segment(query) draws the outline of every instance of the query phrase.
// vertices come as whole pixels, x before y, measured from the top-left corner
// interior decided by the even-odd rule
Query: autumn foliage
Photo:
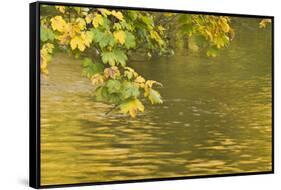
[[[154,80],[145,78],[128,65],[130,58],[135,52],[142,51],[147,58],[154,56],[170,56],[174,55],[174,48],[172,45],[174,33],[176,33],[177,38],[191,40],[195,41],[196,46],[205,51],[207,56],[216,57],[219,49],[227,47],[233,34],[233,30],[230,26],[230,18],[222,16],[201,15],[170,13],[158,13],[145,11],[127,10],[118,10],[99,8],[52,6],[42,5],[41,10],[40,27],[41,49],[41,72],[46,75],[48,74],[48,64],[51,62],[52,56],[56,51],[64,51],[82,60],[82,75],[88,78],[93,85],[95,99],[98,101],[111,104],[122,113],[127,114],[135,118],[138,112],[144,112],[144,108],[143,101],[146,100],[152,104],[159,104],[163,103],[162,97],[155,87],[162,87],[161,83]]]

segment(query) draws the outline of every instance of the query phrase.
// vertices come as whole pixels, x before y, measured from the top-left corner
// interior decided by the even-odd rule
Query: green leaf
[[[188,24],[192,23],[192,16],[187,14],[181,14],[180,16],[179,14],[178,21],[183,24]]]
[[[111,80],[111,79],[107,81],[106,86],[108,89],[108,91],[111,95],[112,93],[116,93],[120,92],[121,87],[121,83],[117,80]]]
[[[144,16],[144,14],[141,18],[144,23],[146,24],[149,29],[152,29],[154,27],[154,23],[152,18],[149,16]]]
[[[126,65],[127,57],[127,56],[124,51],[123,51],[119,49],[116,49],[112,52],[114,52],[116,60],[116,62],[122,64],[120,65],[124,66]]]
[[[107,46],[109,46],[113,47],[115,43],[114,38],[112,34],[113,33],[107,32],[105,33],[104,33],[103,37],[100,41],[99,44],[101,48],[103,48]]]
[[[101,57],[102,55],[102,60],[104,64],[108,64],[107,63],[112,66],[120,64],[124,67],[126,65],[127,57],[123,50],[117,49],[115,49],[110,52],[102,52]]]
[[[40,37],[41,41],[45,42],[49,40],[52,41],[55,39],[55,35],[52,30],[46,27],[42,26],[40,28]]]
[[[132,82],[125,81],[123,82],[122,97],[123,99],[127,99],[133,97],[138,97],[140,94],[139,88],[132,83]]]
[[[92,33],[94,42],[98,43],[101,48],[103,48],[107,46],[109,46],[113,47],[115,43],[114,38],[111,32],[103,32],[98,29],[92,29],[91,31]]]
[[[136,46],[135,36],[130,32],[126,32],[128,31],[124,32],[126,33],[125,43],[125,47],[128,49],[133,48],[137,47]]]
[[[138,16],[138,15],[137,11],[132,10],[128,10],[127,12],[129,17],[133,20],[136,20]]]
[[[192,35],[193,29],[193,28],[192,24],[184,24],[181,28],[182,33],[185,34],[190,35],[188,36]]]
[[[85,58],[82,63],[83,68],[82,73],[83,76],[87,76],[89,78],[93,76],[95,74],[103,72],[104,68],[103,64],[99,63],[93,63],[91,59],[89,58]]]
[[[94,93],[96,101],[102,102],[106,102],[108,98],[107,99],[108,95],[107,88],[103,86],[100,87],[98,87],[95,91],[95,95]]]
[[[119,109],[120,107],[120,112],[125,114],[129,113],[131,117],[135,118],[138,111],[139,111],[143,112],[144,110],[144,106],[140,100],[136,98],[132,98],[134,99],[130,99],[121,104],[120,103]]]
[[[95,97],[96,101],[102,102],[115,104],[119,104],[121,100],[120,97],[120,95],[115,93],[110,94],[108,91],[108,88],[104,86],[100,86],[102,87],[98,87],[95,91]]]
[[[102,52],[102,55],[101,53],[103,63],[106,64],[108,63],[109,65],[114,66],[116,62],[114,53],[112,52]]]

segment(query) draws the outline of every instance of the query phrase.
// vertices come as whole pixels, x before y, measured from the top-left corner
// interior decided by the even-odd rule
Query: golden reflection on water
[[[95,102],[91,96],[92,87],[87,79],[81,77],[81,68],[79,63],[73,59],[61,54],[57,55],[49,66],[49,78],[42,77],[41,84],[41,181],[42,185],[55,184],[66,184],[135,179],[170,177],[266,171],[271,171],[271,87],[270,58],[260,58],[259,48],[252,50],[245,47],[241,48],[234,44],[232,48],[225,52],[225,56],[216,59],[217,64],[203,65],[214,60],[207,60],[200,57],[175,57],[161,61],[153,66],[136,65],[137,69],[162,82],[166,88],[159,89],[164,98],[164,104],[155,106],[146,105],[146,111],[134,120],[115,112],[105,115],[111,106]],[[255,37],[247,40],[257,44],[254,39],[263,40]],[[237,65],[237,59],[242,63]],[[243,37],[241,40],[247,42]],[[188,58],[189,63],[185,63]],[[228,59],[228,63],[223,62]]]

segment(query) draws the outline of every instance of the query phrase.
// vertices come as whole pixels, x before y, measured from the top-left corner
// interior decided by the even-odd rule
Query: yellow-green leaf
[[[102,15],[98,14],[93,18],[93,19],[92,23],[95,28],[97,28],[100,24],[102,27],[103,23],[103,19]]]
[[[123,15],[120,11],[116,11],[114,9],[111,13],[113,16],[122,21],[124,21],[123,16]]]
[[[162,104],[163,102],[161,96],[159,92],[153,89],[149,89],[148,98],[151,102],[153,104]]]
[[[61,13],[65,13],[65,6],[55,6],[56,10],[57,8]]]
[[[116,41],[120,43],[122,45],[125,43],[126,35],[124,31],[120,30],[115,32],[114,31],[114,35],[113,33],[115,40],[116,38]]]
[[[86,24],[85,20],[81,18],[77,18],[76,21],[77,24],[80,30],[84,30],[86,28]]]
[[[129,113],[131,117],[135,118],[138,111],[139,111],[143,112],[144,110],[144,106],[140,100],[136,98],[132,98],[134,99],[131,99],[121,104],[120,104],[119,108],[120,106],[120,112],[125,114]]]
[[[102,15],[106,16],[111,14],[111,12],[109,10],[102,8],[97,9],[100,11]]]

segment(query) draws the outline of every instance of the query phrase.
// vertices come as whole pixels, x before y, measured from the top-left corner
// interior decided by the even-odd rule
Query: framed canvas
[[[270,16],[250,15],[159,9],[49,2],[36,2],[30,4],[30,186],[36,188],[149,181],[273,173],[274,169],[273,101],[274,89],[274,17]]]

